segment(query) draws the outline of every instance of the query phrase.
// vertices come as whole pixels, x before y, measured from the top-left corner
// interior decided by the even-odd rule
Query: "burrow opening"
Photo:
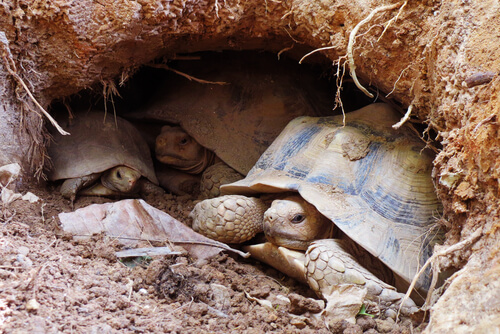
[[[279,117],[274,134],[278,135],[289,120],[301,115],[320,116],[340,115],[343,111],[336,103],[337,82],[336,70],[328,59],[319,59],[299,65],[297,60],[261,51],[235,51],[213,52],[208,51],[180,55],[167,61],[160,59],[143,66],[122,83],[118,77],[115,83],[101,83],[72,96],[52,102],[49,109],[63,127],[69,126],[91,111],[101,111],[103,119],[113,119],[117,116],[125,119],[137,128],[146,142],[157,173],[163,168],[155,152],[155,143],[164,126],[187,126],[199,136],[206,138],[211,148],[216,147],[215,155],[223,151],[224,159],[235,152],[246,155],[247,148],[243,145],[227,151],[225,146],[231,146],[231,136],[227,137],[226,132],[254,134],[252,145],[258,144],[260,148],[270,144],[273,138],[268,135],[261,137],[258,125],[274,124]],[[166,197],[147,196],[146,201],[184,223],[189,221],[188,215],[199,195],[199,185],[182,189],[165,187],[160,180],[160,184],[166,192]],[[350,112],[380,100],[367,98],[346,75],[342,83],[341,96],[344,112]],[[68,204],[67,209],[77,209],[92,203],[101,203],[129,197],[125,196],[97,197],[77,196],[74,207]],[[49,191],[59,192],[62,180],[48,182]],[[244,114],[247,119],[257,118],[256,122],[248,122],[249,131],[237,118]],[[417,125],[417,131],[422,132],[425,127]],[[247,172],[253,165],[248,163],[245,167]],[[292,116],[282,120],[289,112]],[[221,126],[212,127],[215,121]],[[301,113],[300,108],[310,109]],[[244,170],[239,170],[244,176]],[[398,106],[397,101],[392,104]]]

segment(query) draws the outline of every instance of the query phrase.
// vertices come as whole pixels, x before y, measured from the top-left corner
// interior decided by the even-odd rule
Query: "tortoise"
[[[133,194],[150,192],[161,193],[154,170],[149,148],[137,129],[129,122],[119,117],[106,117],[103,111],[94,111],[87,113],[81,113],[66,127],[71,135],[65,136],[58,133],[54,133],[54,141],[47,150],[52,162],[52,167],[47,174],[50,181],[64,180],[60,190],[62,195],[73,203],[77,195],[110,196],[129,196]]]
[[[318,78],[302,68],[298,71],[287,62],[270,59],[263,61],[251,57],[239,58],[225,58],[217,63],[212,59],[195,61],[191,60],[184,68],[181,63],[177,68],[199,78],[225,84],[204,84],[175,77],[160,88],[157,95],[151,98],[152,103],[139,112],[127,115],[136,119],[161,121],[169,125],[164,127],[156,142],[156,155],[159,161],[193,174],[200,174],[209,166],[222,161],[237,172],[241,178],[248,173],[260,156],[291,119],[301,115],[320,116],[332,113],[333,105],[328,88],[318,84]],[[183,157],[184,153],[191,153],[190,157]]]
[[[402,291],[429,257],[437,240],[431,231],[437,226],[435,216],[441,209],[431,178],[433,154],[426,149],[420,139],[407,129],[394,130],[391,126],[399,120],[399,116],[389,105],[376,103],[347,114],[344,125],[342,116],[320,117],[299,117],[290,122],[280,135],[265,152],[244,179],[221,187],[223,196],[199,202],[191,213],[193,229],[209,237],[228,243],[240,243],[250,239],[257,233],[263,230],[268,241],[277,247],[263,246],[264,252],[275,252],[271,254],[258,254],[258,247],[250,247],[258,257],[270,262],[278,256],[277,268],[287,270],[307,283],[321,296],[327,299],[327,309],[331,311],[333,319],[353,321],[362,303],[378,301],[380,310],[391,316],[395,315],[394,309],[402,303],[402,294],[395,291],[394,284]],[[423,294],[430,285],[429,271],[418,279],[417,286]],[[403,311],[409,313],[416,311],[416,306],[410,298],[403,306]],[[283,247],[307,252],[301,256],[283,252]],[[373,274],[376,273],[386,280],[393,276],[387,283]],[[290,260],[289,266],[281,262]]]

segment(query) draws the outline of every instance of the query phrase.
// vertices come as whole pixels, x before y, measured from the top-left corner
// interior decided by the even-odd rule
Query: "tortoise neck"
[[[197,174],[201,173],[208,167],[212,165],[219,160],[220,160],[215,154],[215,153],[207,149],[204,149],[204,153],[203,157],[199,162],[194,165],[186,167],[180,168],[177,167],[177,169],[184,171],[191,174]]]

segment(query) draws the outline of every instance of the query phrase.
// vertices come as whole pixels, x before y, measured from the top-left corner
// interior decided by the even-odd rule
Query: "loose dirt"
[[[41,197],[41,202],[32,204],[19,200],[0,208],[0,332],[5,333],[210,333],[218,332],[245,333],[411,333],[419,333],[424,326],[406,319],[397,324],[390,320],[381,320],[363,316],[358,318],[357,324],[338,323],[329,330],[321,319],[315,315],[321,308],[322,302],[311,290],[271,268],[251,259],[246,260],[224,252],[211,260],[194,262],[188,255],[129,260],[126,264],[118,260],[114,253],[121,248],[113,241],[101,234],[88,241],[74,241],[58,229],[57,213],[71,211],[69,202],[61,198],[54,188],[28,189]],[[164,198],[149,199],[149,203],[167,212],[184,223],[194,203],[190,198],[165,195]],[[88,197],[77,199],[75,209],[94,203],[104,203],[110,199]],[[260,305],[263,300],[270,302],[269,306]]]

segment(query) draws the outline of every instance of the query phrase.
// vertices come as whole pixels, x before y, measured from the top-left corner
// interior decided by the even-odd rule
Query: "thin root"
[[[382,33],[377,40],[377,42],[379,42],[384,34],[391,24],[397,20],[402,12],[404,8],[407,4],[408,1],[405,1],[403,5],[400,8],[397,15],[388,21]]]
[[[3,46],[2,55],[3,60],[6,68],[11,76],[15,78],[18,83],[22,86],[32,101],[41,111],[59,132],[63,135],[69,135],[70,133],[62,129],[56,121],[52,117],[40,104],[35,98],[26,84],[21,77],[17,74],[16,66],[9,47],[9,43],[4,32],[0,32],[0,42]],[[31,108],[28,109],[32,110]]]
[[[349,65],[350,74],[354,82],[359,89],[368,96],[371,98],[375,97],[369,91],[360,84],[357,78],[355,68],[356,68],[353,55],[353,48],[355,41],[357,33],[361,26],[365,24],[371,20],[378,12],[390,10],[398,7],[402,5],[400,2],[396,4],[388,5],[375,8],[368,16],[357,24],[351,32],[349,37],[349,41],[347,49],[347,54],[346,54]]]
[[[413,108],[413,104],[410,104],[410,105],[407,110],[407,111],[401,120],[397,123],[391,126],[393,127],[391,128],[398,129],[409,119]]]
[[[402,10],[407,3],[407,0],[403,3],[399,3],[383,6],[376,8],[364,19],[358,23],[350,33],[349,38],[346,55],[339,57],[336,63],[339,68],[343,63],[345,71],[345,64],[344,60],[345,58],[349,65],[349,72],[355,84],[363,93],[371,98],[375,96],[361,85],[357,77],[353,53],[353,49],[358,32],[361,27],[368,22],[379,12],[390,10],[402,6],[396,16],[388,22],[382,34],[383,35],[384,33],[391,23],[397,20]],[[315,53],[321,51],[335,49],[337,46],[328,46],[313,50],[305,55],[300,59],[299,64],[306,58]],[[341,87],[339,87],[339,80],[337,80],[337,86],[336,103],[339,103],[342,108],[343,113],[344,112],[339,94]],[[339,70],[337,70],[337,75],[339,75]],[[340,85],[342,82],[341,78]]]
[[[188,80],[193,81],[204,84],[226,85],[230,84],[228,82],[218,81],[209,81],[197,78],[177,70],[173,69],[167,65],[165,64],[147,64],[148,67],[164,69],[171,71],[188,79]]]
[[[429,265],[434,265],[436,260],[440,257],[448,255],[454,252],[469,246],[478,240],[482,233],[482,229],[478,228],[476,231],[467,238],[457,243],[439,251],[433,254],[425,263],[415,276],[412,281],[409,287],[407,292],[401,302],[401,305],[398,311],[397,318],[398,319],[401,311],[401,307],[409,297],[415,287],[419,277],[422,275]],[[431,294],[435,287],[437,280],[433,278],[426,302],[428,302]],[[436,270],[433,270],[433,273],[436,274]]]

